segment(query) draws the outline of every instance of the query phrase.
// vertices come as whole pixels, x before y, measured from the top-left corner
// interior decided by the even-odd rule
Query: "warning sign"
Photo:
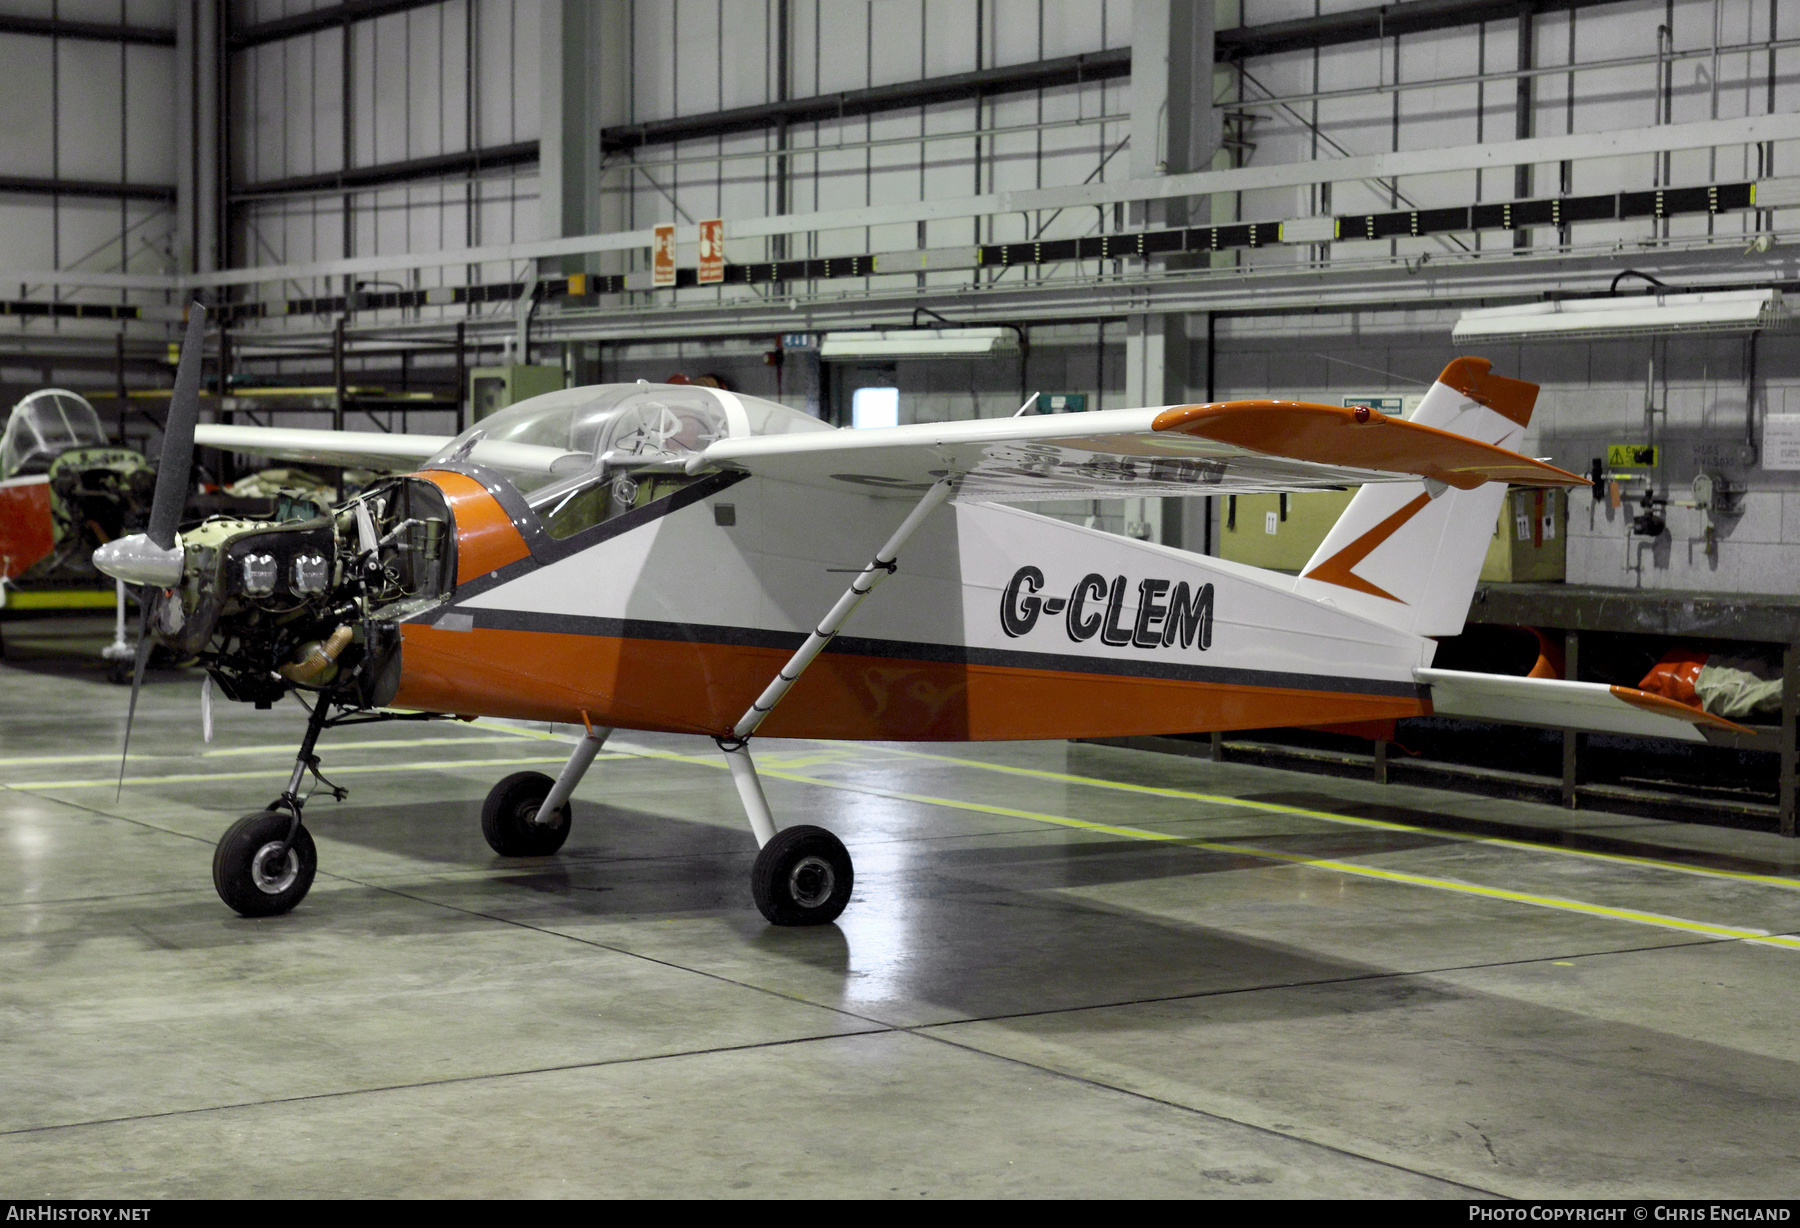
[[[721,284],[724,279],[723,222],[720,218],[700,221],[698,229],[698,266],[697,281],[701,284]]]
[[[1607,461],[1608,468],[1624,468],[1653,467],[1658,463],[1656,446],[1635,444],[1610,444],[1608,448]]]
[[[652,254],[652,284],[656,287],[673,287],[676,283],[675,242],[675,225],[670,224],[655,226]]]
[[[1762,467],[1771,470],[1800,470],[1800,414],[1770,413],[1765,418],[1762,448]]]

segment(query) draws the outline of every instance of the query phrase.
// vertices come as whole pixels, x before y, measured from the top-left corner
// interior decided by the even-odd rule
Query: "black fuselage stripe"
[[[1235,686],[1416,698],[1423,698],[1428,692],[1416,683],[1224,667],[1157,660],[1135,660],[908,641],[839,636],[824,650],[830,654],[1039,671],[1092,674]],[[473,616],[474,628],[771,649],[793,652],[806,640],[806,634],[745,627],[596,617],[458,606],[456,612]],[[414,621],[429,623],[445,611],[441,609]]]

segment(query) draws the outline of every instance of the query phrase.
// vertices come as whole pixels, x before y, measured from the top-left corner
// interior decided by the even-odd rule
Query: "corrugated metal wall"
[[[452,0],[245,49],[234,60],[233,181],[252,187],[288,179],[537,140],[540,128],[540,5],[531,0]],[[539,236],[537,171],[529,167],[353,192],[318,192],[249,203],[241,209],[236,264],[285,264],[346,256],[423,251],[534,239]],[[520,269],[475,267],[428,275],[423,285],[518,276]],[[242,5],[240,22],[266,21],[302,7],[271,0]]]
[[[776,167],[786,158],[789,213],[1123,178],[1129,83],[1116,81],[792,127],[784,154],[772,130],[648,147],[608,158],[600,185],[630,226],[777,212]],[[253,48],[239,55],[235,166],[253,184],[344,165],[343,108],[349,93],[352,165],[365,166],[537,138],[539,124],[539,7],[528,0],[453,0],[351,26],[348,91],[337,29]],[[1517,20],[1260,57],[1217,72],[1216,97],[1233,115],[1220,165],[1276,163],[1511,139],[1520,131],[1515,78],[1522,48]],[[1646,63],[1574,74],[1550,71],[1531,78],[1528,130],[1532,136],[1607,130],[1800,108],[1800,48],[1710,55],[1710,50],[1768,39],[1779,18],[1780,0],[1650,0],[1536,17],[1528,43],[1537,69],[1636,56]],[[802,97],[1130,45],[1131,0],[790,0],[789,96]],[[540,238],[534,173],[520,169],[459,181],[353,193],[351,242],[344,242],[342,196],[254,204],[245,213],[247,263],[282,263]],[[626,0],[614,23],[630,47],[622,123],[690,116],[777,98],[777,0]],[[1503,169],[1374,182],[1260,191],[1213,203],[1215,219],[1262,219],[1512,199],[1515,175]],[[1532,192],[1549,195],[1752,178],[1800,163],[1800,150],[1741,148],[1575,163],[1532,167]],[[971,242],[1063,237],[1114,228],[1110,215],[1094,209],[830,231],[798,240],[789,255],[841,255]],[[1246,0],[1242,10],[1221,0],[1222,28],[1362,6],[1359,0]],[[1512,247],[1511,234],[1377,242],[1378,249],[1427,252],[1449,245]],[[1486,81],[1322,99],[1308,95],[1486,74]],[[1686,218],[1666,223],[1673,233],[1754,225],[1752,214],[1725,220]],[[727,258],[746,262],[772,256],[769,239],[731,241]],[[1245,255],[1256,263],[1306,260],[1308,249],[1285,247]],[[243,17],[264,19],[301,6],[253,0]],[[1334,257],[1353,259],[1378,250],[1365,240],[1334,244]],[[1627,222],[1606,234],[1627,243],[1645,235],[1649,222]],[[1665,107],[1658,50],[1703,55],[1671,60]],[[872,282],[903,285],[912,274]]]
[[[174,49],[0,32],[0,175],[42,180],[63,179],[173,187],[175,180],[174,121]],[[174,217],[172,204],[39,194],[0,193],[0,268],[23,271],[66,269],[160,273],[175,271],[169,240]],[[48,0],[7,6],[18,15],[173,29],[175,0]]]

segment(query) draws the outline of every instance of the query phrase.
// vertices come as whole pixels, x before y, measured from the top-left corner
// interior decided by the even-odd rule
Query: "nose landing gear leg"
[[[242,818],[228,828],[214,852],[213,879],[220,898],[235,911],[248,918],[280,915],[293,909],[307,894],[316,874],[317,854],[313,839],[302,823],[303,797],[299,790],[306,773],[311,772],[341,801],[347,792],[320,777],[316,743],[329,718],[330,699],[321,693],[312,713],[286,790],[263,810]]]

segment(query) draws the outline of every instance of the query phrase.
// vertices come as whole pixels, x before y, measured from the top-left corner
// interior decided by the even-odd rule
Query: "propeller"
[[[199,406],[199,393],[206,308],[197,300],[190,304],[187,329],[179,358],[174,387],[164,425],[164,440],[146,532],[126,536],[101,546],[92,557],[97,570],[139,588],[140,628],[122,751],[117,798],[121,791],[142,680],[152,644],[150,633],[153,607],[160,604],[162,590],[180,581],[184,557],[178,541],[178,528],[187,500]]]
[[[206,309],[198,300],[190,305],[187,331],[179,359],[173,392],[164,426],[164,440],[146,536],[165,551],[175,544],[180,519],[187,501],[199,407],[199,390]]]

